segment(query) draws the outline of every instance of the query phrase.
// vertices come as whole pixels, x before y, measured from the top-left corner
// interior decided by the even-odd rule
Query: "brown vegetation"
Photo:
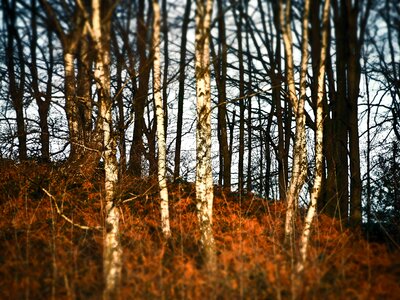
[[[123,249],[123,271],[121,299],[197,299],[211,297],[217,299],[285,299],[294,297],[302,299],[397,299],[400,294],[400,260],[399,249],[389,251],[384,244],[369,243],[359,235],[343,229],[338,221],[322,215],[318,217],[311,237],[308,265],[303,273],[295,276],[294,269],[299,250],[287,251],[282,247],[285,207],[283,203],[273,202],[250,195],[243,196],[233,193],[228,194],[215,189],[214,231],[218,254],[218,269],[212,278],[202,269],[194,192],[194,187],[186,183],[170,185],[170,212],[172,237],[166,244],[160,228],[159,200],[155,181],[130,178],[123,179],[118,192],[122,200],[132,198],[132,200],[121,204],[121,237]],[[0,299],[100,299],[102,294],[102,230],[85,230],[75,227],[57,214],[54,203],[41,188],[48,190],[55,198],[62,212],[77,224],[95,227],[103,224],[103,214],[102,175],[86,179],[81,175],[65,175],[61,167],[38,165],[32,162],[18,165],[11,163],[2,164],[0,170],[0,213],[0,245],[2,254],[0,258]]]

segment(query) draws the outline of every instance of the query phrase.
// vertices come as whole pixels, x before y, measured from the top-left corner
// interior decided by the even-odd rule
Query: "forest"
[[[0,281],[0,299],[246,299],[400,299],[400,7],[397,0],[62,0],[1,0],[0,5]]]

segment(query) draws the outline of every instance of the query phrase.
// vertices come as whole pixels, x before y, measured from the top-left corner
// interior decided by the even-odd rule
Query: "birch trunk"
[[[99,114],[102,120],[104,144],[104,153],[103,153],[105,173],[105,224],[103,252],[103,264],[104,284],[103,299],[112,299],[117,298],[122,266],[122,251],[119,238],[119,210],[115,203],[115,190],[118,178],[118,172],[116,154],[116,143],[112,133],[112,103],[110,95],[110,72],[109,68],[110,62],[110,52],[109,48],[110,34],[110,19],[102,20],[101,13],[101,0],[93,0],[92,3],[93,14],[92,19],[92,36],[94,41],[96,52],[95,71],[94,75],[96,80],[100,106]]]
[[[286,57],[287,71],[286,79],[289,91],[289,99],[292,106],[296,121],[296,127],[295,140],[293,148],[293,158],[292,175],[286,195],[287,203],[287,207],[285,223],[285,244],[292,244],[292,239],[294,227],[295,215],[295,210],[297,205],[300,192],[304,184],[306,178],[307,172],[306,134],[305,129],[305,117],[304,106],[306,94],[306,78],[308,55],[308,29],[310,0],[305,0],[303,13],[301,54],[300,77],[300,94],[297,98],[294,76],[294,71],[292,34],[290,24],[290,17],[291,1],[287,1],[285,8],[280,1],[280,20]]]
[[[317,87],[316,116],[315,120],[316,128],[315,162],[316,167],[314,183],[311,194],[311,201],[307,213],[303,230],[300,241],[300,252],[301,260],[298,265],[298,271],[302,271],[307,257],[307,251],[310,235],[312,222],[317,208],[317,201],[320,196],[322,184],[324,163],[323,162],[323,147],[324,117],[323,119],[324,111],[324,104],[323,100],[324,94],[324,89],[325,63],[326,57],[329,15],[330,0],[326,0],[324,4],[323,17],[322,43],[320,51],[320,57],[317,81],[318,82]]]
[[[214,270],[216,263],[215,243],[212,228],[213,187],[212,169],[211,160],[211,102],[210,79],[210,71],[209,67],[210,61],[210,28],[213,0],[196,0],[196,14],[195,59],[196,92],[197,100],[197,119],[196,142],[196,202],[197,212],[201,235],[201,243],[204,251],[206,264],[210,270]]]
[[[153,80],[154,98],[156,110],[157,126],[158,163],[158,180],[160,192],[161,206],[161,225],[163,234],[166,239],[170,237],[171,234],[169,218],[168,197],[168,193],[166,175],[166,143],[164,121],[164,113],[161,89],[160,46],[160,7],[157,0],[153,0],[153,45],[154,49],[153,72]]]

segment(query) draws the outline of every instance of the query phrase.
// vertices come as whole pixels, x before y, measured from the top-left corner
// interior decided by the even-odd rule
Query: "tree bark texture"
[[[103,299],[116,299],[118,294],[121,276],[122,264],[122,252],[119,235],[119,209],[116,204],[116,186],[118,179],[118,168],[116,156],[116,142],[112,132],[112,101],[110,93],[110,54],[111,16],[110,7],[104,4],[105,8],[101,6],[101,0],[92,0],[92,25],[91,32],[96,51],[95,70],[94,74],[97,85],[97,89],[100,105],[99,114],[102,119],[103,145],[104,150],[103,152],[105,175],[105,223],[103,251],[103,266],[104,284]],[[103,17],[102,12],[107,16]]]
[[[315,122],[316,126],[315,139],[315,172],[314,183],[311,192],[310,204],[307,213],[300,241],[300,253],[301,259],[298,265],[298,271],[302,271],[307,257],[307,250],[311,233],[312,223],[317,207],[317,202],[320,196],[322,185],[324,163],[323,158],[324,112],[324,104],[323,100],[325,96],[325,85],[324,81],[325,71],[326,53],[328,42],[327,35],[329,18],[330,0],[325,0],[323,12],[323,17],[322,24],[323,22],[322,36],[320,49],[317,77],[317,86],[315,95],[317,98],[315,102],[316,104]]]
[[[213,188],[213,183],[211,159],[211,108],[210,71],[209,67],[210,61],[210,33],[211,19],[213,0],[196,0],[196,14],[195,59],[196,92],[197,102],[196,106],[197,114],[196,143],[196,200],[197,214],[200,227],[201,237],[200,241],[204,252],[206,265],[211,270],[215,269],[216,262],[215,243],[212,228]]]
[[[306,133],[305,128],[305,115],[304,108],[306,93],[306,78],[308,55],[308,33],[309,13],[310,1],[306,0],[304,6],[302,24],[302,32],[300,74],[300,90],[298,98],[295,86],[293,53],[292,32],[290,26],[290,19],[291,2],[287,0],[285,8],[281,1],[280,16],[280,21],[286,56],[287,72],[286,79],[288,87],[289,99],[292,106],[296,124],[295,133],[295,139],[293,147],[293,159],[292,174],[286,195],[287,205],[285,224],[285,243],[292,245],[292,238],[293,234],[296,208],[301,190],[305,181],[307,173]]]
[[[161,58],[160,51],[160,7],[157,0],[153,0],[153,45],[154,49],[153,72],[153,85],[157,124],[157,135],[158,157],[158,180],[161,203],[161,226],[163,234],[166,239],[170,237],[171,234],[169,218],[168,195],[166,172],[166,142],[164,122],[164,113],[161,88],[161,69],[160,62]]]

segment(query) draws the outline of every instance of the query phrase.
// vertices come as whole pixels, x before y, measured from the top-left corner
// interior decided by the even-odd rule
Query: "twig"
[[[63,214],[58,205],[54,196],[48,191],[45,188],[41,187],[41,188],[50,198],[54,203],[58,214],[64,219],[72,225],[81,229],[86,230],[100,230],[103,228],[100,226],[92,227],[75,223],[68,217],[67,216]]]
[[[156,186],[156,184],[151,185],[144,193],[143,193],[139,195],[135,195],[132,197],[122,200],[121,203],[125,203],[130,202],[142,196],[147,195],[150,190]]]

